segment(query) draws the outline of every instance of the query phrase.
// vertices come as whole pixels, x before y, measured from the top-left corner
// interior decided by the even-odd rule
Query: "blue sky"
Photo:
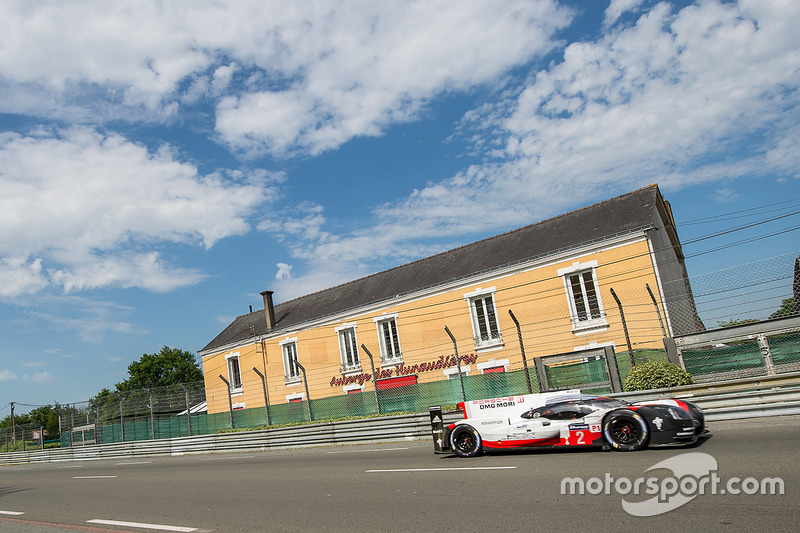
[[[585,2],[527,1],[287,2],[262,0],[226,2],[86,1],[32,3],[12,0],[0,5],[0,416],[11,401],[28,405],[80,402],[126,378],[128,363],[165,345],[197,352],[236,316],[262,307],[259,291],[272,289],[277,303],[658,182],[673,207],[683,242],[800,209],[800,3],[790,0],[692,3],[621,0]],[[798,217],[794,216],[686,246],[690,275],[798,251]],[[778,235],[704,254],[724,244],[783,231]]]

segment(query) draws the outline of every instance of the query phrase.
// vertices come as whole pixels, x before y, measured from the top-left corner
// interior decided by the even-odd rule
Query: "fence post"
[[[668,362],[678,366],[682,366],[678,353],[676,344],[674,338],[670,337],[663,337],[663,343]]]
[[[466,397],[464,385],[463,380],[463,375],[461,369],[460,360],[458,354],[456,339],[455,338],[446,325],[445,330],[450,337],[453,343],[454,347],[457,368],[462,396],[462,401],[466,402]]]
[[[125,442],[124,415],[123,412],[123,405],[124,399],[121,393],[119,395],[116,393],[110,393],[120,400],[120,420],[121,438],[122,442]]]
[[[662,331],[664,337],[667,337],[667,333],[663,322],[659,307],[653,292],[646,282],[646,288],[653,302]]]
[[[266,422],[267,426],[271,425],[270,424],[269,405],[267,388],[266,381],[266,377],[255,367],[253,367],[254,372],[260,377],[262,382],[263,392],[265,404]]]
[[[532,388],[526,356],[520,324],[512,311],[509,308],[509,313],[516,327],[518,335],[523,366],[525,374],[528,392],[530,394],[532,394]]]
[[[185,387],[183,383],[178,383],[179,386],[184,390],[185,394],[185,400],[187,415],[188,430],[188,434],[191,438],[192,435],[191,414],[191,409],[189,397],[189,390]]]
[[[227,392],[229,407],[230,421],[231,425],[231,429],[235,429],[234,420],[232,402],[230,388],[230,384],[220,373],[219,378],[225,383]]]
[[[40,434],[40,449],[43,450],[44,450],[44,434],[43,436],[44,431],[43,426],[40,425],[39,436]]]
[[[761,333],[757,335],[757,339],[760,350],[766,369],[767,375],[776,375],[776,369],[772,357],[770,348],[765,333]]]
[[[537,376],[537,380],[539,384],[539,392],[549,392],[550,388],[547,379],[546,370],[542,361],[541,357],[534,359],[534,364]]]
[[[143,388],[143,390],[147,392],[149,396],[149,405],[150,413],[151,431],[152,439],[155,440],[156,438],[155,432],[154,417],[153,396],[151,390],[148,388]],[[88,424],[88,419],[87,420],[87,426]],[[96,433],[95,436],[96,438]],[[88,414],[87,417],[88,418]]]
[[[623,309],[620,299],[617,296],[612,287],[609,291],[615,300],[619,308],[620,313],[625,337],[628,349],[631,365],[633,367],[635,366],[635,362],[631,343],[628,331]]]
[[[613,346],[604,346],[603,349],[610,380],[612,392],[622,392],[623,390],[621,379]]]
[[[375,390],[375,398],[377,410],[377,414],[381,415],[381,409],[378,390],[377,385],[378,380],[375,371],[373,356],[366,346],[362,343],[361,347],[369,357]]]
[[[312,411],[307,378],[306,371],[303,365],[300,364],[299,361],[295,360],[296,365],[299,367],[303,374],[303,379],[306,396],[307,407],[309,422],[313,422],[313,416]]]

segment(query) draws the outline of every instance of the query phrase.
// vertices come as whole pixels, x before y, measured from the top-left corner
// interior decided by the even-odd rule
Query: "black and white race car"
[[[695,443],[706,430],[702,410],[690,402],[671,399],[629,403],[619,399],[582,394],[576,390],[468,401],[458,405],[465,418],[445,427],[442,422],[441,408],[431,407],[431,417],[435,453],[454,453],[460,457],[474,457],[486,450],[544,447],[608,446],[619,451],[635,451],[649,446],[682,445]]]

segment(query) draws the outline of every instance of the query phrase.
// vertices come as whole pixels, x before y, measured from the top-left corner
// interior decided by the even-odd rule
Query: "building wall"
[[[501,366],[507,371],[522,369],[522,357],[516,328],[508,310],[512,310],[521,325],[529,368],[533,357],[568,352],[589,346],[611,344],[619,351],[627,350],[618,307],[610,292],[612,288],[623,303],[630,333],[636,348],[661,346],[662,331],[655,308],[645,288],[647,283],[660,300],[650,247],[643,233],[526,266],[519,266],[461,281],[347,316],[332,317],[299,330],[277,331],[259,341],[203,357],[209,413],[228,410],[228,398],[220,373],[228,379],[226,356],[238,352],[243,388],[231,397],[234,404],[249,408],[265,406],[262,381],[254,371],[254,366],[267,377],[269,404],[278,404],[305,397],[305,382],[286,385],[281,342],[296,338],[298,360],[306,368],[310,398],[316,399],[343,394],[347,390],[362,386],[367,391],[374,390],[369,359],[362,345],[374,356],[375,368],[383,379],[415,374],[419,384],[446,379],[446,372],[453,372],[454,345],[445,330],[445,325],[456,339],[463,369],[471,374],[482,372],[488,366]],[[605,316],[604,325],[590,329],[575,330],[570,319],[570,306],[563,273],[576,265],[593,263],[597,287]],[[469,304],[466,295],[490,288],[503,343],[489,348],[476,348]],[[397,314],[396,322],[403,359],[402,364],[381,365],[379,333],[375,320],[385,314]],[[361,371],[342,374],[337,327],[354,323],[361,365]]]

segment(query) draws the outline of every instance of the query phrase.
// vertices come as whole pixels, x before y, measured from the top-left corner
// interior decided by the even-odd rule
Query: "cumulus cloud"
[[[167,146],[154,152],[119,135],[84,127],[75,128],[29,134],[10,133],[0,134],[0,259],[0,295],[8,297],[36,292],[53,283],[69,290],[112,286],[139,287],[155,291],[163,291],[195,283],[204,277],[198,270],[173,267],[155,251],[139,248],[159,242],[179,243],[208,248],[223,238],[244,233],[250,229],[248,217],[256,207],[275,197],[281,178],[259,170],[249,173],[223,170],[201,176],[194,165],[180,161]]]
[[[210,0],[177,3],[137,0],[82,0],[77,10],[75,4],[4,2],[0,8],[0,111],[91,121],[125,118],[161,121],[174,119],[181,106],[207,101],[216,104],[218,137],[235,149],[251,153],[319,152],[338,146],[354,136],[378,134],[390,124],[413,119],[432,96],[493,81],[510,69],[552,49],[554,33],[569,24],[571,13],[553,0],[506,0],[489,3],[477,0],[412,1],[399,3],[365,0],[286,3],[280,0],[241,0],[226,5]]]
[[[792,29],[800,23],[800,4],[793,2],[767,3],[747,0],[735,3],[709,1],[677,10],[665,2],[646,8],[639,2],[612,2],[608,14],[617,24],[594,39],[571,43],[564,48],[562,58],[534,72],[506,99],[485,105],[466,114],[458,133],[474,142],[474,151],[486,161],[373,210],[375,225],[343,236],[329,235],[326,240],[312,239],[297,245],[296,255],[321,259],[314,272],[325,269],[321,258],[349,261],[357,273],[365,264],[395,264],[402,258],[423,252],[425,238],[461,238],[465,235],[524,225],[560,213],[566,208],[658,182],[666,191],[704,182],[729,182],[740,177],[779,176],[796,177],[800,116],[797,96],[800,92],[800,34]],[[619,18],[621,13],[640,11],[640,16]]]
[[[628,27],[594,40],[567,45],[562,61],[532,75],[513,98],[478,110],[465,117],[466,129],[481,128],[490,145],[481,147],[489,162],[464,170],[452,178],[417,191],[404,200],[379,211],[381,217],[406,227],[418,225],[425,234],[440,231],[468,231],[491,222],[513,196],[515,206],[503,217],[510,224],[558,213],[564,206],[590,200],[603,190],[606,196],[658,181],[666,189],[695,183],[785,171],[799,132],[796,94],[800,86],[800,38],[789,28],[800,21],[800,6],[793,3],[774,5],[752,2],[737,4],[708,2],[673,13],[668,4],[658,4]]]
[[[55,377],[51,373],[44,371],[45,372],[36,373],[29,377],[29,380],[35,383],[40,383],[55,382]]]
[[[0,382],[9,381],[13,381],[17,379],[17,376],[9,370],[0,370]]]

